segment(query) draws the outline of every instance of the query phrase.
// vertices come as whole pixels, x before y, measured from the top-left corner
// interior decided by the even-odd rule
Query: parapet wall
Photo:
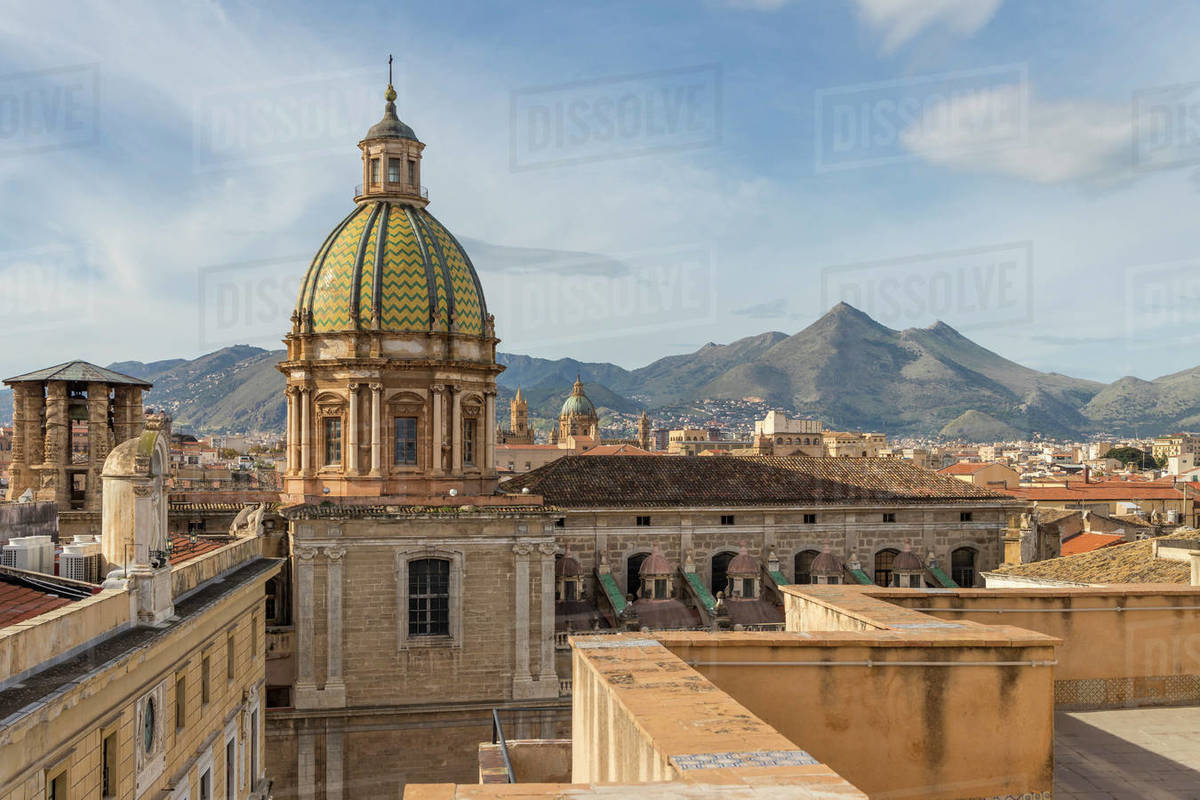
[[[998,589],[930,593],[918,591],[882,590],[875,595],[892,603],[947,620],[1014,626],[1061,639],[1055,671],[1055,704],[1066,709],[1127,707],[1200,702],[1200,588],[1149,584],[1102,588]]]
[[[6,626],[0,632],[0,688],[19,681],[24,675],[70,657],[95,641],[130,626],[135,618],[130,593],[124,589],[108,589],[90,597],[70,603],[33,618]]]
[[[0,545],[14,538],[39,535],[46,535],[57,539],[59,530],[57,504],[52,501],[37,501],[28,503],[12,502],[0,502]]]
[[[172,596],[176,602],[184,595],[202,584],[239,565],[262,555],[262,536],[252,536],[237,540],[217,549],[174,566],[171,573]]]

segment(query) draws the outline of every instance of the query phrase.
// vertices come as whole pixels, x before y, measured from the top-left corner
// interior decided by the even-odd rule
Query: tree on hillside
[[[1134,447],[1115,447],[1106,452],[1103,457],[1119,460],[1126,466],[1132,465],[1138,469],[1155,469],[1159,467],[1158,462],[1152,454]]]

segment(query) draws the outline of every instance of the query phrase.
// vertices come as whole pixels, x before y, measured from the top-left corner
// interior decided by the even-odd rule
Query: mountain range
[[[1096,433],[1147,435],[1200,426],[1200,366],[1150,381],[1128,376],[1108,384],[1030,369],[983,348],[944,323],[899,331],[888,328],[843,302],[794,335],[771,331],[723,345],[710,343],[690,354],[665,357],[633,371],[611,364],[500,353],[499,408],[503,412],[516,387],[522,387],[534,419],[552,420],[578,374],[603,417],[605,410],[626,413],[670,409],[707,400],[752,401],[822,420],[827,427],[981,441],[1033,437],[1077,438]],[[228,347],[192,360],[176,359],[147,363],[132,361],[113,363],[111,368],[155,383],[146,400],[147,406],[168,411],[178,429],[200,433],[239,430],[282,430],[284,424],[283,377],[274,367],[284,353],[244,345]],[[11,394],[0,391],[0,419],[11,418]]]

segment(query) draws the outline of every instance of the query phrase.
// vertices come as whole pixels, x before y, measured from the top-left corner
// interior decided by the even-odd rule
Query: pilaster
[[[533,545],[528,543],[518,543],[512,547],[516,559],[514,588],[515,596],[514,621],[514,656],[513,699],[527,699],[538,695],[531,676],[529,658],[530,632],[529,602],[530,596],[530,556],[533,550]]]

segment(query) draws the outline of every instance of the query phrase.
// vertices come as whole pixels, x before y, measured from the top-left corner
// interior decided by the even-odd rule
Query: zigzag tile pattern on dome
[[[449,231],[426,211],[402,204],[381,201],[361,203],[333,232],[315,256],[304,279],[296,310],[311,313],[313,333],[376,329],[386,332],[455,332],[482,337],[485,330],[486,307],[478,277],[465,251]]]

